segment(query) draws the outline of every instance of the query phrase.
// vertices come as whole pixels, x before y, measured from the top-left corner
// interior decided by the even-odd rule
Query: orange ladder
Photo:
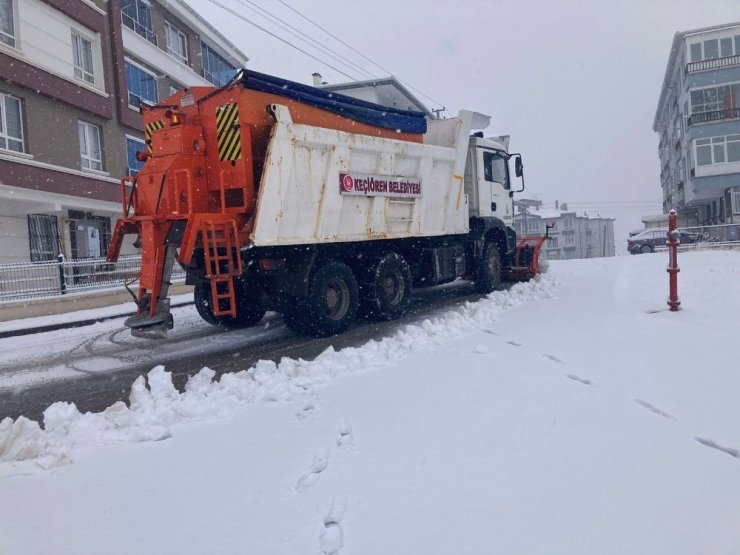
[[[214,316],[227,316],[236,317],[236,301],[234,283],[234,277],[242,274],[242,261],[237,248],[237,231],[236,222],[232,219],[224,221],[210,220],[204,221],[201,229],[205,258],[206,278],[210,281],[212,301],[212,308]]]

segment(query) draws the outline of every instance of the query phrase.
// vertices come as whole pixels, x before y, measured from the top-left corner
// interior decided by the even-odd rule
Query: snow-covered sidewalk
[[[685,309],[678,313],[667,312],[665,254],[552,263],[548,274],[416,326],[404,326],[393,338],[338,352],[329,350],[313,362],[288,360],[264,364],[213,383],[208,369],[192,379],[183,395],[173,389],[165,371],[158,367],[134,386],[130,408],[119,404],[100,414],[80,415],[72,406],[57,404],[48,409],[44,430],[24,420],[0,423],[0,518],[0,553],[343,553],[663,554],[732,553],[740,547],[740,405],[737,401],[740,377],[732,347],[740,308],[740,252],[681,254],[680,290]]]
[[[126,302],[103,307],[49,315],[32,317],[13,320],[0,321],[0,336],[6,336],[10,337],[16,334],[21,334],[42,329],[57,327],[61,328],[74,327],[83,323],[102,320],[131,315],[135,310],[135,305],[129,297]],[[171,303],[173,307],[191,303],[193,299],[192,292],[171,296]]]

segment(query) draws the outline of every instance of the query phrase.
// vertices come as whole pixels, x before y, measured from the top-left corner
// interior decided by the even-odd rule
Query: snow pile
[[[177,391],[168,372],[161,366],[154,367],[146,377],[140,376],[132,386],[129,406],[119,401],[100,413],[80,413],[73,403],[56,403],[45,409],[43,429],[34,421],[21,417],[14,421],[7,417],[0,424],[0,462],[33,461],[43,468],[70,462],[72,449],[124,442],[158,441],[170,437],[172,426],[188,421],[231,417],[245,405],[261,401],[286,401],[312,394],[315,388],[331,383],[342,374],[384,367],[413,353],[427,352],[454,339],[485,329],[498,320],[501,312],[530,301],[551,297],[559,282],[553,275],[541,275],[529,282],[516,284],[508,290],[493,293],[477,302],[468,302],[438,318],[428,319],[417,325],[406,326],[392,337],[378,341],[372,341],[361,347],[336,351],[330,347],[313,361],[282,359],[279,364],[269,361],[260,361],[251,369],[224,375],[216,382],[214,370],[204,368],[188,380],[183,393]],[[486,353],[486,348],[482,347],[479,352]]]

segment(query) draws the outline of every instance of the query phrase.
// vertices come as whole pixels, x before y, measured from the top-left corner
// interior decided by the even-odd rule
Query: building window
[[[128,167],[128,175],[133,176],[137,175],[139,171],[145,163],[137,160],[136,156],[137,152],[146,150],[146,145],[142,140],[127,136],[126,139],[127,159]]]
[[[21,102],[18,98],[8,95],[0,93],[0,149],[24,153],[24,145],[21,106]]]
[[[236,74],[236,68],[230,64],[220,55],[205,43],[201,42],[201,48],[203,68],[203,74],[204,78],[216,86],[220,86],[225,84]]]
[[[697,62],[736,55],[740,55],[740,34],[733,37],[727,37],[719,39],[710,39],[689,45],[689,56],[690,62]]]
[[[704,60],[719,58],[718,39],[711,39],[703,42],[704,56]]]
[[[152,105],[157,105],[158,99],[156,77],[155,75],[127,61],[126,62],[126,76],[128,95],[128,102],[130,106],[136,109],[140,108],[142,102]]]
[[[727,136],[699,139],[695,140],[695,157],[697,166],[704,166],[716,164],[722,164],[730,162],[740,162],[740,135],[729,135]]]
[[[572,234],[566,234],[568,235],[564,235],[564,242],[566,246],[571,246],[575,244],[575,236]]]
[[[75,32],[72,32],[72,42],[73,56],[74,74],[76,78],[84,80],[89,83],[94,84],[95,80],[94,75],[92,49],[92,42]]]
[[[183,32],[169,22],[165,20],[165,26],[166,48],[168,53],[177,59],[186,64],[188,63],[187,38]]]
[[[540,219],[527,219],[526,222],[525,231],[527,234],[531,233],[535,233],[539,232],[540,226]]]
[[[12,47],[16,46],[15,26],[14,15],[14,0],[0,0],[0,42],[1,42]]]
[[[55,260],[60,253],[59,245],[60,245],[56,216],[39,214],[28,214],[28,224],[30,251],[30,257],[32,262],[39,262]]]
[[[81,167],[84,169],[103,171],[102,162],[100,138],[100,127],[83,121],[78,121],[78,129],[80,145]]]
[[[732,38],[721,38],[720,41],[720,57],[729,57],[733,55],[733,42]]]
[[[563,218],[563,229],[570,230],[574,229],[574,220],[571,216],[567,218]]]
[[[121,0],[122,23],[127,27],[154,44],[156,44],[156,37],[152,30],[151,13],[149,2],[145,0]]]
[[[727,208],[728,213],[735,214],[740,214],[740,187],[735,187],[727,190],[727,198],[726,202]]]
[[[558,237],[549,237],[547,241],[547,248],[558,248]]]
[[[691,108],[692,114],[724,110],[731,110],[737,107],[737,100],[740,96],[740,83],[711,87],[691,91]]]
[[[690,45],[690,62],[698,62],[702,60],[702,47],[700,43]]]

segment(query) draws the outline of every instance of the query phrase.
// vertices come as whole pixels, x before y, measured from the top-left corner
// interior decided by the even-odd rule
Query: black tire
[[[640,248],[640,252],[644,254],[651,253],[653,252],[653,248],[649,245],[644,245]]]
[[[210,282],[206,281],[202,281],[194,287],[194,303],[197,311],[203,320],[212,325],[220,327],[231,328],[238,328],[251,327],[259,323],[266,313],[265,309],[253,303],[249,302],[246,296],[239,286],[239,282],[234,283],[236,290],[237,312],[236,317],[226,316],[217,316],[213,315],[212,300]]]
[[[478,292],[486,294],[493,292],[496,286],[500,284],[503,270],[499,251],[496,243],[487,241],[484,245],[483,250],[476,266],[474,281],[475,288]]]
[[[335,261],[329,261],[319,267],[312,277],[308,297],[296,300],[295,311],[291,310],[284,314],[284,318],[289,329],[301,333],[305,333],[319,337],[323,337],[338,334],[346,330],[354,321],[358,307],[358,285],[352,270],[345,264]]]
[[[390,253],[373,262],[363,280],[360,290],[361,313],[364,317],[375,320],[385,321],[399,318],[410,304],[412,288],[412,278],[409,266],[403,258],[396,253]]]
[[[282,313],[283,320],[287,328],[297,334],[305,334],[310,332],[305,322],[302,311],[303,309],[300,303],[296,299],[292,304],[283,308]]]

